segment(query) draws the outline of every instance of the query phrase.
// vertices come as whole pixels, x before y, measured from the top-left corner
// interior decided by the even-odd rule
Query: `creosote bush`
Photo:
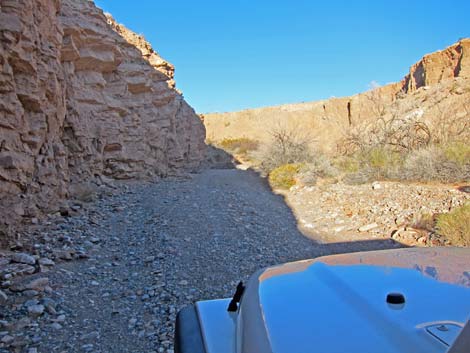
[[[447,238],[453,245],[462,246],[470,246],[470,203],[465,204],[465,205],[455,209],[448,213],[439,215],[437,218],[437,222],[436,227],[439,234]]]

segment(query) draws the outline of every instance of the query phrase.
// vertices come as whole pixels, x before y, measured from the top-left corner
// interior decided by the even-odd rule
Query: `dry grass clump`
[[[446,237],[453,245],[464,246],[470,246],[470,202],[465,205],[455,209],[448,213],[439,215],[437,218],[436,226],[438,233]]]

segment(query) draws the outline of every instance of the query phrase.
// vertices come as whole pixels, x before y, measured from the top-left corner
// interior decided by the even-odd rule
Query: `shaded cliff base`
[[[175,88],[173,66],[161,58],[142,37],[119,25],[88,0],[26,0],[2,4],[0,11],[0,95],[0,195],[1,233],[9,232],[20,222],[32,222],[43,214],[59,212],[68,205],[62,201],[84,192],[79,190],[99,187],[109,179],[151,179],[197,169],[204,158],[205,150],[204,140],[205,130],[199,118]]]

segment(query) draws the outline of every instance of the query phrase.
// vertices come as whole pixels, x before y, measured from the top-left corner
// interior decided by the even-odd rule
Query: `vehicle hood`
[[[445,353],[464,325],[470,318],[470,249],[456,248],[413,248],[348,254],[323,257],[268,268],[260,271],[251,277],[242,299],[237,325],[237,352],[247,353],[260,352],[288,353],[303,352],[420,353]],[[387,303],[387,296],[393,293],[403,295],[405,302],[401,304]]]

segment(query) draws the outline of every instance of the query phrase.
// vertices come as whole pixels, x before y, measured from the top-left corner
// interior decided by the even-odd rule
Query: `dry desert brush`
[[[436,227],[439,234],[447,238],[453,245],[464,246],[470,246],[470,203],[467,204],[455,209],[448,213],[439,215],[437,218],[437,222]]]
[[[258,158],[262,164],[260,166],[263,171],[268,173],[278,167],[283,165],[309,162],[312,158],[313,154],[311,147],[311,140],[307,134],[296,129],[289,129],[278,126],[270,131],[271,138],[271,142],[260,151]]]

